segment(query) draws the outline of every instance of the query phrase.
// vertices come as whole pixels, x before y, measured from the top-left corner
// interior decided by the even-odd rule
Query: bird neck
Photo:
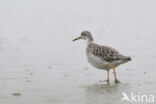
[[[90,33],[87,37],[87,44],[88,46],[91,42],[92,44],[94,40],[91,34]]]
[[[94,41],[93,37],[91,36],[93,35],[89,35],[87,40],[88,42],[89,43]]]
[[[88,39],[87,43],[89,46],[89,44],[94,42],[95,41],[91,40]]]

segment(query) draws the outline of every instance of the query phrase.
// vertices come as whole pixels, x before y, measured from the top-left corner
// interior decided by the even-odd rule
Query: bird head
[[[93,40],[91,33],[88,31],[83,31],[80,36],[74,39],[73,41],[75,41],[81,39],[90,41],[94,41]]]

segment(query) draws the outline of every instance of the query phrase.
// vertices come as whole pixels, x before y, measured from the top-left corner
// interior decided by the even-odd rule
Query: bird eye
[[[82,36],[86,36],[86,34],[84,33],[82,33]]]

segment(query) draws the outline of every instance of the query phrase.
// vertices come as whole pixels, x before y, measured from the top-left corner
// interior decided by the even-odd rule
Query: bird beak
[[[81,39],[82,39],[81,35],[80,37],[74,39],[73,41],[75,41]]]

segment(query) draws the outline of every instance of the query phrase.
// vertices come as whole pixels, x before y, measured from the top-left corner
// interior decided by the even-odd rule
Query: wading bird
[[[109,73],[110,69],[113,69],[115,79],[115,83],[118,83],[119,82],[117,78],[115,68],[120,65],[125,63],[131,60],[131,58],[123,55],[119,53],[119,52],[112,48],[107,46],[102,46],[95,43],[94,44],[94,40],[90,32],[88,31],[83,31],[79,37],[73,40],[74,41],[81,39],[86,40],[87,42],[86,54],[88,59],[88,62],[92,65],[98,69],[103,69],[107,71],[107,83],[109,83]]]

